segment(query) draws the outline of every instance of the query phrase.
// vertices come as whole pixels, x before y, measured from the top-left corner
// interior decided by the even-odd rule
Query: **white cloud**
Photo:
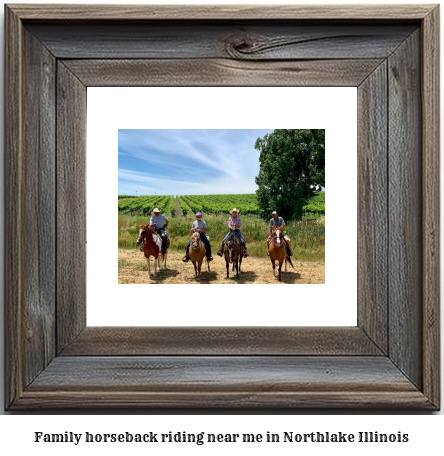
[[[245,130],[163,130],[119,130],[119,150],[123,155],[120,166],[125,166],[127,155],[153,165],[163,165],[162,175],[145,172],[146,166],[141,166],[143,172],[126,169],[119,169],[119,193],[124,188],[138,188],[138,193],[153,193],[153,188],[164,194],[250,193],[256,191],[255,177],[259,171],[258,152],[254,148],[255,135],[245,135]],[[127,183],[121,181],[132,181],[133,187]],[[171,174],[166,176],[169,167]],[[175,176],[182,176],[178,180]]]

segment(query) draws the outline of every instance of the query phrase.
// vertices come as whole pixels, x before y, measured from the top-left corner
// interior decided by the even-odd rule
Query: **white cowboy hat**
[[[277,213],[278,212],[274,211],[273,210],[272,215],[277,214]]]
[[[233,212],[239,213],[239,210],[235,208],[234,208],[228,212],[230,212],[231,215]]]
[[[160,213],[160,210],[158,208],[154,208],[152,212],[151,211],[151,215],[154,215],[156,213]]]

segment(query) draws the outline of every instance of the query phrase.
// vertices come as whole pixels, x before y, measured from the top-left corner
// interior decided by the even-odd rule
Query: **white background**
[[[254,87],[211,87],[88,88],[87,203],[87,326],[357,326],[357,313],[357,89],[353,87],[329,88]],[[172,129],[299,128],[326,129],[326,284],[244,284],[233,289],[231,285],[215,284],[163,284],[153,289],[153,281],[146,277],[144,284],[117,284],[117,215],[116,206],[118,158],[118,129]],[[242,265],[244,271],[252,267],[247,258]],[[344,219],[344,195],[347,195],[347,215]],[[220,240],[212,239],[212,246],[215,251]],[[140,252],[140,263],[146,268],[146,260]],[[100,211],[97,210],[97,197],[100,197]],[[103,227],[104,213],[108,224]],[[295,260],[295,273],[299,263]],[[224,261],[216,256],[215,261]],[[269,273],[272,278],[271,264]]]
[[[73,447],[60,445],[37,447],[31,441],[30,433],[36,430],[44,430],[48,432],[64,432],[65,430],[77,432],[101,432],[124,431],[130,427],[135,432],[143,428],[149,430],[156,426],[163,429],[167,427],[172,430],[204,430],[208,432],[216,428],[229,432],[260,432],[267,427],[273,430],[324,430],[352,432],[362,426],[372,430],[389,432],[392,430],[410,432],[413,437],[411,443],[404,447],[386,445],[365,447],[324,445],[320,446],[290,446],[279,449],[279,454],[303,455],[310,454],[357,454],[357,448],[361,448],[360,455],[393,455],[400,451],[404,455],[417,455],[425,452],[439,455],[443,448],[442,431],[444,423],[443,412],[437,412],[431,417],[413,413],[409,416],[397,416],[396,412],[380,415],[372,416],[371,412],[339,415],[340,416],[308,416],[303,412],[293,411],[277,416],[256,411],[260,416],[233,415],[235,416],[211,415],[177,416],[166,411],[166,416],[153,416],[155,412],[138,412],[150,416],[141,416],[137,413],[127,417],[115,415],[111,416],[80,416],[74,415],[62,416],[47,414],[39,417],[13,416],[10,412],[0,418],[0,443],[2,452],[14,452],[19,454],[31,451],[36,454],[60,454],[61,450],[67,454],[85,454],[85,447]],[[207,446],[198,451],[194,446],[188,447],[181,446],[161,453],[170,454],[183,453],[188,454],[210,454]],[[244,454],[250,449],[243,446],[231,448],[224,445],[219,447],[217,451],[213,450],[211,454]],[[260,0],[224,1],[215,2],[194,0],[186,3],[234,3],[252,4],[269,3]],[[4,364],[3,359],[4,352],[0,349],[0,402],[3,403]],[[269,454],[276,451],[266,445],[255,445],[252,450],[258,454]],[[3,204],[4,190],[1,184],[0,189],[0,225],[3,230],[4,208]],[[144,446],[131,454],[161,454]],[[0,345],[4,341],[3,324],[3,314],[0,310]],[[4,277],[3,262],[0,262],[0,286],[3,290]],[[391,2],[401,4],[430,2],[401,0]],[[127,447],[117,446],[112,450],[120,455]],[[0,251],[2,258],[4,253],[3,236],[0,236]],[[105,449],[110,454],[110,447],[94,447],[92,454],[96,454],[98,449]],[[317,0],[310,2],[319,4],[336,3],[327,0]],[[151,3],[177,3],[177,0],[169,2],[152,0]],[[341,4],[358,3],[355,1],[339,0]],[[3,157],[0,161],[0,175],[3,176]],[[441,312],[441,328],[444,328],[444,312]],[[0,131],[3,144],[3,122],[0,122]],[[380,0],[366,0],[366,3],[381,3]],[[94,3],[111,3],[111,1],[94,0]],[[1,86],[3,87],[4,75],[2,67],[1,74]],[[441,391],[444,391],[444,376],[442,376]],[[442,342],[441,359],[443,360],[444,342]],[[3,307],[3,293],[0,293],[0,299]],[[281,0],[279,3],[298,3]],[[77,0],[77,4],[91,2]],[[441,185],[441,202],[444,200]],[[3,54],[3,46],[0,46],[0,53]],[[22,3],[36,3],[28,0]],[[310,413],[316,414],[323,411],[315,411]],[[3,37],[3,20],[1,24]],[[60,0],[51,3],[62,3]],[[306,4],[306,0],[299,3]],[[133,0],[132,3],[141,3]],[[3,7],[0,13],[3,16]],[[3,99],[3,90],[0,95]],[[441,266],[441,275],[444,271]]]

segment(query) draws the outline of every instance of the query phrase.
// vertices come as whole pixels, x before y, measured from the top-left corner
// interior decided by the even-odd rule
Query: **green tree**
[[[259,188],[256,192],[261,217],[266,219],[271,217],[271,213],[274,209],[285,219],[302,219],[302,208],[309,198],[325,186],[325,129],[278,129],[262,138],[258,138],[255,144],[255,148],[260,151],[260,168],[259,173],[255,180]]]

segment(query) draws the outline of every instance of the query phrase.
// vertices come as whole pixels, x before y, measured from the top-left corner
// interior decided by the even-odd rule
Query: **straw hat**
[[[230,214],[233,214],[233,212],[239,213],[239,210],[235,208],[234,208],[228,212],[230,212]]]
[[[151,215],[155,215],[155,213],[159,213],[160,215],[160,210],[158,208],[154,208],[152,212],[151,211]]]

